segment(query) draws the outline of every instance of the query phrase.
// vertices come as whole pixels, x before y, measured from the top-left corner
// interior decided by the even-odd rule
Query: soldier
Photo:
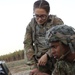
[[[53,26],[59,25],[64,23],[63,22],[63,21],[55,15],[50,15],[52,14],[49,15],[50,10],[50,6],[48,2],[44,0],[38,0],[34,3],[33,8],[33,17],[31,21],[28,25],[26,29],[26,31],[24,41],[25,55],[26,58],[27,56],[27,64],[31,65],[35,65],[34,66],[31,71],[33,74],[36,70],[37,72],[37,67],[40,71],[50,74],[49,72],[50,72],[48,68],[47,67],[49,66],[46,66],[47,60],[47,56],[46,52],[48,51],[49,47],[45,40],[46,31],[52,27]]]
[[[52,58],[53,57],[58,60],[56,62],[55,64],[55,67],[52,73],[52,75],[75,75],[75,31],[72,27],[65,25],[58,25],[60,26],[56,26],[52,28],[49,30],[48,31],[46,36],[46,40],[48,41],[50,46]],[[47,53],[48,55],[49,57],[49,53]]]

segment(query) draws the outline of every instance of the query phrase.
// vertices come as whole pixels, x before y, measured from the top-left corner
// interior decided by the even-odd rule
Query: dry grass
[[[10,71],[12,75],[23,75],[27,75],[30,67],[25,64],[25,60],[23,60],[25,59],[21,60],[10,62],[6,63],[8,68],[9,68]],[[26,73],[27,74],[25,74],[25,73]]]

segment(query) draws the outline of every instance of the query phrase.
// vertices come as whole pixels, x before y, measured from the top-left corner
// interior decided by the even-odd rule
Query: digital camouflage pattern
[[[70,26],[64,25],[59,25],[54,27],[53,27],[47,31],[46,38],[46,39],[49,43],[55,41],[60,41],[66,45],[68,45],[73,53],[74,52],[75,52],[74,48],[75,50],[75,29]]]
[[[75,53],[75,29],[70,26],[64,25],[60,25],[53,27],[49,30],[48,31],[46,35],[46,39],[49,43],[52,42],[59,41],[65,44],[66,45],[68,45],[71,51],[69,52]],[[75,75],[75,59],[72,61],[68,60],[64,58],[62,60],[61,56],[57,61],[55,65],[55,67],[52,73],[52,75]],[[66,51],[66,53],[67,53],[67,52]],[[67,57],[67,54],[66,55]],[[69,56],[68,55],[68,57],[69,57]]]
[[[70,62],[63,60],[59,61],[58,61],[55,66],[55,68],[52,74],[53,75],[75,75],[75,61]]]
[[[58,25],[63,24],[63,21],[61,19],[54,15],[50,15],[47,22],[43,25],[38,25],[35,20],[34,17],[29,24],[26,29],[26,32],[24,40],[24,47],[26,52],[25,53],[27,57],[27,61],[31,63],[28,64],[35,64],[36,63],[34,59],[33,60],[33,56],[34,54],[38,56],[41,57],[41,55],[42,55],[48,51],[49,47],[46,43],[45,39],[46,31],[50,29],[52,27]],[[35,54],[34,45],[34,40],[36,43],[37,47],[37,51]],[[33,36],[33,34],[35,31],[35,36]],[[36,36],[35,40],[32,39]],[[47,69],[46,67],[45,69]],[[34,31],[34,29],[35,29],[35,30]],[[36,53],[37,53],[38,54],[36,54]]]

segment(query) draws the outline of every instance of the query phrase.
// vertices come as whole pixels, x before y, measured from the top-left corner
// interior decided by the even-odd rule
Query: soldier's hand
[[[29,75],[49,75],[49,74],[42,72],[41,72],[36,68],[32,70],[31,70]]]
[[[35,75],[48,75],[50,74],[39,72]]]
[[[34,74],[39,72],[40,71],[36,68],[31,70],[29,75],[34,75]]]
[[[46,65],[47,61],[47,54],[44,54],[38,61],[37,65],[42,65],[42,66]]]

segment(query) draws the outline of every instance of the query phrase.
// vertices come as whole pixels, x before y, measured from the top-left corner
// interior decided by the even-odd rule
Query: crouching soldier
[[[53,57],[54,58],[57,60],[55,64],[54,70],[53,71],[51,75],[75,75],[75,33],[74,28],[71,27],[66,25],[61,25],[53,27],[47,32],[46,39],[49,43],[50,48],[51,50],[51,54]],[[48,53],[47,53],[48,55],[50,54]]]

